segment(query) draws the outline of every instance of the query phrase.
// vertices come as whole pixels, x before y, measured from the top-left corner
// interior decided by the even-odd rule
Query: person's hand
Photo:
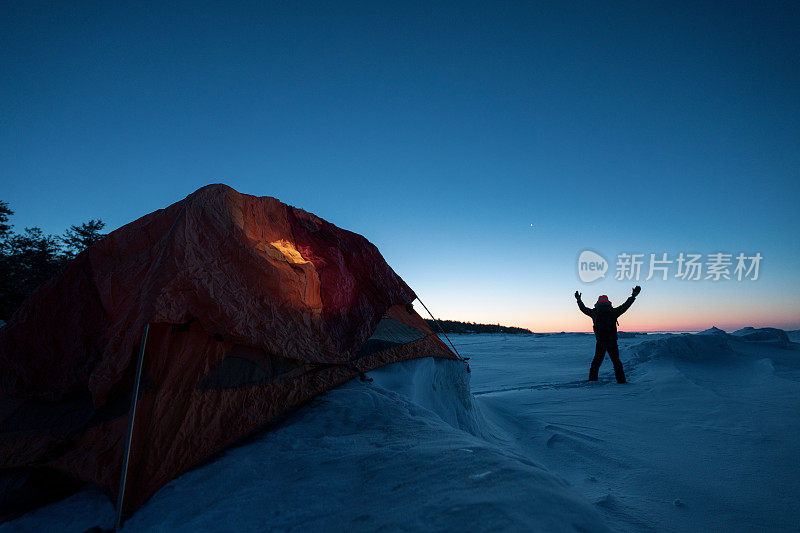
[[[634,287],[632,291],[632,296],[635,297],[641,292],[641,287],[637,285],[637,286]]]
[[[574,295],[577,301],[578,300],[581,298],[581,293],[577,291],[574,294]]]

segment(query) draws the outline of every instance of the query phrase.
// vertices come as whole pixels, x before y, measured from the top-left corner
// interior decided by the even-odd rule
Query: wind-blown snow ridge
[[[786,331],[776,328],[757,328],[747,327],[733,332],[732,335],[740,337],[742,340],[754,342],[773,342],[783,348],[787,348],[791,342]]]
[[[729,334],[719,328],[713,327],[695,334],[689,334],[669,335],[659,339],[644,341],[633,350],[637,360],[641,362],[656,358],[670,358],[705,362],[716,361],[720,362],[729,361],[737,356],[745,355],[752,351],[753,343],[766,343],[782,348],[788,348],[792,345],[785,331],[777,328],[744,328]]]
[[[670,336],[661,339],[644,341],[633,349],[635,355],[638,362],[644,362],[656,358],[668,358],[686,360],[697,362],[702,361],[724,361],[733,357],[733,351],[729,341],[728,335],[723,332],[719,334],[715,332],[703,332],[696,334],[685,334]]]

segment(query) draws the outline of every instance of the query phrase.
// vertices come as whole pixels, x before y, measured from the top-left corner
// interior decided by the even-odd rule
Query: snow
[[[779,346],[784,348],[788,347],[790,342],[789,337],[785,331],[775,328],[757,328],[747,327],[733,332],[732,335],[738,336],[747,341],[767,342],[771,342],[775,343]]]
[[[325,394],[274,427],[167,485],[125,523],[125,531],[178,530],[254,531],[259,530],[496,530],[597,531],[796,530],[800,519],[800,485],[796,466],[800,457],[800,333],[760,329],[729,333],[636,335],[620,339],[621,353],[630,384],[616,385],[609,360],[603,363],[599,383],[584,382],[595,344],[592,336],[583,334],[523,335],[451,335],[460,352],[470,357],[471,374],[462,363],[428,358],[395,364],[369,373],[372,383],[355,380]],[[89,489],[1,526],[0,531],[82,531],[94,525],[111,527],[114,507],[102,493]]]

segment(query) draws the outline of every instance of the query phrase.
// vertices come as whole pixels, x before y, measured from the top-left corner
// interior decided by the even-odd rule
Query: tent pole
[[[444,331],[439,322],[433,315],[421,299],[417,295],[417,299],[422,305],[429,314],[437,326],[440,331],[445,337],[455,352],[459,359],[463,360],[458,351],[450,340],[446,333]]]
[[[122,515],[126,482],[135,418],[145,351],[149,328],[149,323],[147,323],[144,328],[141,340],[136,373],[129,412],[129,419],[125,449],[124,453],[121,478],[117,504],[117,512],[115,526],[115,531],[119,531],[122,524]]]

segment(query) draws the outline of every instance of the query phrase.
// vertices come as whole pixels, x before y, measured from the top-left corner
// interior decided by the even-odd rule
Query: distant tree
[[[0,319],[7,320],[27,296],[33,292],[36,288],[49,279],[58,271],[62,263],[62,253],[57,239],[51,235],[45,235],[40,228],[25,228],[25,234],[10,234],[5,239],[0,276]]]
[[[69,228],[61,239],[64,246],[64,253],[65,257],[71,259],[88,247],[103,238],[106,235],[100,232],[105,226],[105,223],[100,220],[91,219],[79,226],[74,225]]]
[[[7,252],[9,249],[8,241],[11,234],[12,225],[8,223],[10,216],[14,214],[6,202],[0,201],[0,320],[6,320],[11,315],[7,311],[7,303],[10,298],[10,289],[12,285],[12,281],[9,277],[11,269],[11,261]]]
[[[14,233],[8,219],[14,214],[6,202],[0,201],[0,320],[7,321],[26,298],[40,286],[58,273],[65,263],[73,258],[86,248],[104,236],[100,231],[105,225],[102,221],[92,219],[78,226],[71,226],[62,237],[46,234],[38,227],[25,228],[25,232],[20,234]]]
[[[450,320],[435,320],[425,319],[434,332],[440,332],[440,330],[446,333],[496,333],[519,334],[533,334],[530,330],[524,328],[509,326],[504,326],[497,324],[484,324],[472,322],[462,322]]]
[[[4,241],[10,232],[12,225],[8,224],[9,218],[13,213],[6,202],[0,200],[0,240]]]

